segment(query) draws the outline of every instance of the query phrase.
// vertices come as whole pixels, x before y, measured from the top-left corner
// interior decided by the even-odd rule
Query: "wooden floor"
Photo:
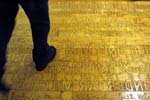
[[[50,63],[46,69],[40,73],[35,70],[32,58],[32,43],[31,30],[27,18],[21,8],[17,18],[17,24],[10,42],[8,52],[8,57],[7,70],[4,78],[6,82],[12,89],[8,95],[1,95],[1,100],[150,100],[150,2],[146,1],[128,2],[130,1],[116,1],[84,0],[50,0],[51,31],[49,34],[49,44],[56,46],[57,50],[57,55],[53,62]]]

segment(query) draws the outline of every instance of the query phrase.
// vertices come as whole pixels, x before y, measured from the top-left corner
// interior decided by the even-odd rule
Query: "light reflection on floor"
[[[57,55],[53,62],[49,64],[46,70],[40,73],[36,72],[32,60],[32,43],[31,32],[27,18],[21,9],[17,18],[17,25],[9,45],[7,70],[5,75],[5,79],[7,83],[12,89],[9,95],[5,96],[1,96],[1,100],[150,100],[150,26],[150,2],[146,1],[145,2],[139,1],[136,2],[104,0],[106,1],[94,0],[50,0],[50,7],[51,27],[51,31],[49,35],[49,43],[57,47]]]
[[[146,96],[144,92],[125,92],[121,94],[121,96],[120,100],[149,100],[147,96],[147,94]],[[149,96],[149,98],[150,98],[150,97]]]

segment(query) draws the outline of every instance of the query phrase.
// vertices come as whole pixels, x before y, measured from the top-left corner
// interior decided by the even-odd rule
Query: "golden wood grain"
[[[49,44],[56,46],[57,50],[57,55],[53,62],[50,63],[45,71],[39,73],[35,71],[34,65],[32,59],[32,43],[31,30],[29,26],[29,23],[22,9],[21,8],[17,18],[17,23],[11,40],[9,44],[7,70],[5,76],[5,80],[12,89],[8,96],[1,96],[1,100],[72,100],[127,100],[127,97],[131,98],[130,100],[135,100],[132,96],[138,100],[136,96],[141,96],[142,100],[149,100],[150,82],[150,2],[146,1],[138,1],[134,2],[124,1],[117,1],[83,0],[50,0],[49,4],[50,6],[51,28],[49,35]]]

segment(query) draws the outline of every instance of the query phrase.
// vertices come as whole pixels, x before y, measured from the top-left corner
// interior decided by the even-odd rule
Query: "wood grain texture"
[[[10,42],[8,52],[8,57],[7,70],[4,78],[7,83],[12,89],[8,96],[1,96],[1,100],[130,100],[148,100],[150,97],[149,93],[150,89],[150,2],[146,1],[138,1],[134,2],[124,1],[116,1],[108,0],[110,1],[88,0],[50,0],[49,4],[50,8],[49,12],[51,19],[51,30],[49,34],[49,44],[56,46],[57,50],[57,55],[53,62],[51,62],[45,70],[39,73],[35,71],[34,65],[32,59],[32,42],[31,31],[28,20],[21,8],[17,17],[17,24]],[[138,99],[143,98],[145,99]]]

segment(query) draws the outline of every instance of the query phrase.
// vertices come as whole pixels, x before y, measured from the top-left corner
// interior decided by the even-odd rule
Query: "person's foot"
[[[5,85],[3,81],[0,81],[0,91],[2,94],[6,94],[9,93],[10,89],[9,87]]]
[[[37,52],[37,51],[33,49],[33,59],[36,66],[36,70],[39,71],[43,71],[47,66],[49,62],[53,60],[56,54],[56,48],[52,46],[48,46],[47,50],[44,52]]]

